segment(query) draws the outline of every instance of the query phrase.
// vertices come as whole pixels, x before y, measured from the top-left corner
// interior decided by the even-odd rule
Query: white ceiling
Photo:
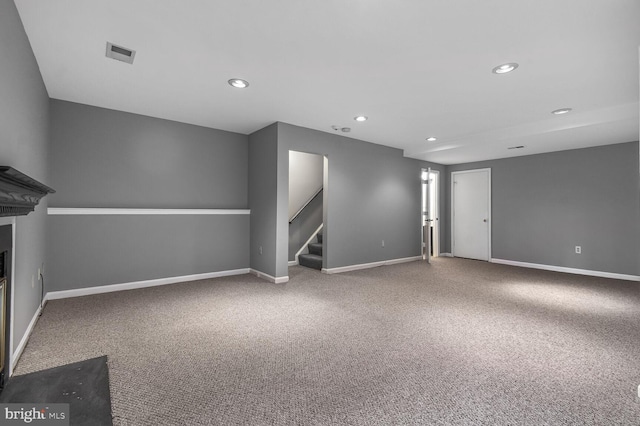
[[[248,134],[277,120],[332,133],[332,125],[351,127],[350,137],[405,150],[405,156],[449,164],[638,140],[640,0],[455,0],[320,0],[188,0],[15,0],[51,97],[59,99]],[[104,57],[106,41],[138,51],[133,66]],[[506,62],[519,62],[519,68],[510,74],[494,75],[491,68]],[[248,89],[233,89],[226,80],[239,77],[250,81]],[[562,107],[574,108],[571,114],[556,116],[549,112]],[[363,114],[370,120],[357,124],[352,117]],[[431,134],[439,139],[435,142],[424,141]],[[506,150],[514,145],[525,145],[524,149]]]

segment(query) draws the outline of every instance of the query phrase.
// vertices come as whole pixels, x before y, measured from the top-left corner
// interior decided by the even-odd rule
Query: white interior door
[[[479,169],[452,173],[452,252],[454,256],[488,261],[490,257],[491,213],[490,209],[491,203],[491,174],[490,169]]]

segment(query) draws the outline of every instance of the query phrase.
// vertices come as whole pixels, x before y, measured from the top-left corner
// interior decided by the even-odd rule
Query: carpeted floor
[[[302,267],[291,267],[289,284],[271,284],[248,275],[48,302],[15,373],[20,374],[107,354],[109,362],[114,425],[405,425],[416,424],[439,425],[640,425],[640,283],[547,272],[460,259],[438,258],[432,265],[416,262],[328,276]]]

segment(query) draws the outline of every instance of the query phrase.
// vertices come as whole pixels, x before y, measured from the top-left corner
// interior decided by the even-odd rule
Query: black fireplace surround
[[[5,166],[0,166],[0,217],[26,215],[34,210],[41,198],[56,191],[24,174],[11,167]],[[11,358],[9,340],[11,312],[11,306],[9,302],[12,290],[11,275],[11,267],[13,252],[12,225],[2,225],[0,229],[0,325],[0,382],[0,391],[3,389],[9,377]]]
[[[5,166],[0,166],[0,217],[5,216],[12,216],[25,215],[33,211],[40,199],[49,193],[54,193],[55,191],[49,187],[22,173],[11,167]]]

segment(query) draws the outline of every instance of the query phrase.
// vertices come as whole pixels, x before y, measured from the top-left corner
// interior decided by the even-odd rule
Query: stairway
[[[299,254],[298,259],[299,265],[315,269],[320,270],[322,269],[323,251],[323,236],[321,232],[316,235],[317,242],[308,244],[308,254]]]

